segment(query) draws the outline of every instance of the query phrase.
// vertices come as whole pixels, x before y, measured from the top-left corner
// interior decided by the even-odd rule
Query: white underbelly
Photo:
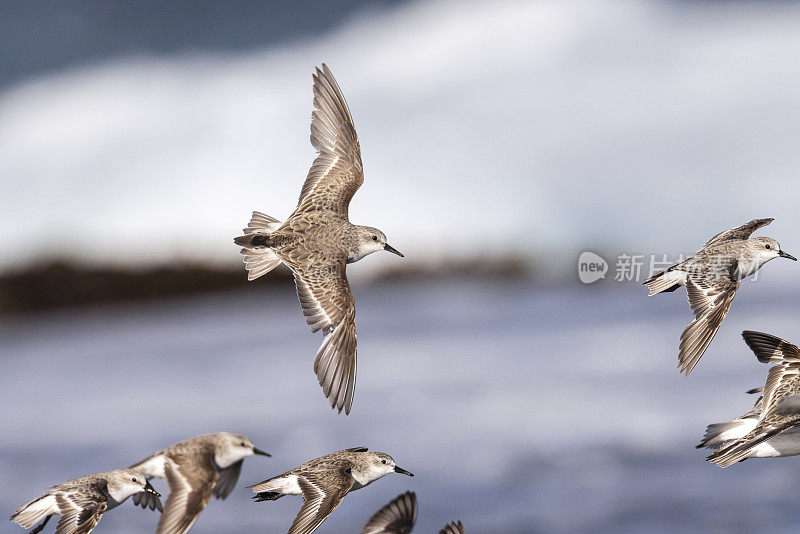
[[[762,263],[757,259],[750,261],[740,261],[735,272],[735,276],[740,280],[755,273],[760,267]]]
[[[800,454],[800,433],[793,431],[788,431],[779,435],[756,447],[753,451],[752,457],[764,457],[791,456]]]

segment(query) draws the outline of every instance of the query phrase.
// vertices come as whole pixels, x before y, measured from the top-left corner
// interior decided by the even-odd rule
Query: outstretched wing
[[[56,500],[61,516],[56,528],[56,534],[88,534],[96,527],[107,507],[107,497],[101,487],[103,483],[99,483],[80,488],[68,493],[56,493]]]
[[[324,339],[316,355],[314,366],[314,370],[325,395],[329,400],[332,408],[336,408],[339,413],[344,409],[345,413],[349,415],[352,405],[356,380],[357,362],[357,335],[355,321],[355,309],[353,308],[343,319]]]
[[[775,219],[771,218],[765,218],[761,219],[755,219],[745,224],[735,228],[721,232],[710,239],[704,246],[705,247],[725,241],[734,240],[743,240],[747,239],[758,229],[771,223]]]
[[[341,469],[333,471],[326,471],[322,473],[303,473],[298,476],[298,482],[304,498],[304,503],[292,524],[287,534],[309,534],[315,530],[342,501],[353,485],[354,481],[347,466],[342,465]]]
[[[383,507],[371,517],[362,530],[362,534],[409,534],[412,530],[417,518],[417,501],[415,493],[411,492],[406,492],[393,500]]]
[[[465,530],[460,520],[456,522],[452,522],[447,525],[441,530],[439,534],[465,534]]]
[[[295,279],[298,297],[307,321],[313,332],[322,329],[325,337],[316,355],[314,369],[320,384],[332,407],[349,414],[352,404],[355,386],[357,362],[357,334],[355,322],[355,300],[346,277],[346,263],[338,263],[330,266],[310,266],[306,268],[294,267]]]
[[[209,458],[205,455],[197,455],[188,454],[173,458],[168,458],[165,464],[165,474],[170,490],[166,503],[157,528],[156,534],[182,534],[188,531],[194,524],[210,500],[218,476]]]
[[[716,278],[710,281],[689,276],[686,281],[687,297],[695,318],[682,333],[679,350],[679,362],[680,370],[688,376],[703,354],[714,337],[730,307],[739,283],[722,277]]]
[[[309,211],[330,210],[347,218],[350,200],[363,182],[363,170],[359,143],[351,115],[342,92],[328,67],[323,63],[321,71],[318,67],[313,77],[314,108],[311,125],[311,142],[318,154],[309,171],[301,192],[298,204],[298,211]]]
[[[800,361],[800,348],[793,344],[787,341],[772,335],[760,332],[746,330],[741,333],[749,348],[754,352],[758,360],[763,363],[781,363],[785,361]]]
[[[327,335],[331,329],[341,322],[345,316],[354,309],[355,303],[353,294],[346,276],[346,263],[340,262],[329,265],[312,264],[305,268],[293,262],[291,267],[295,275],[295,281],[299,300],[308,324],[313,333],[321,329]]]

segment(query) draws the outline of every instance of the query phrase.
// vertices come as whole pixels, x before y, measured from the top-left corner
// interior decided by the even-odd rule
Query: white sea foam
[[[307,140],[313,66],[327,60],[348,96],[362,141],[367,180],[352,206],[353,221],[381,227],[407,256],[465,255],[522,248],[529,255],[543,250],[561,259],[588,245],[660,252],[691,252],[706,236],[754,217],[775,216],[771,231],[790,253],[798,249],[787,231],[800,225],[796,204],[797,128],[790,110],[800,107],[795,52],[800,46],[800,4],[599,1],[416,2],[366,11],[327,33],[266,49],[238,53],[124,57],[27,80],[0,94],[0,228],[3,265],[18,264],[40,254],[68,254],[87,260],[127,263],[187,258],[236,263],[230,241],[255,207],[282,218],[291,210],[313,154]],[[362,269],[378,269],[388,259],[379,257]],[[720,203],[708,211],[710,198]]]

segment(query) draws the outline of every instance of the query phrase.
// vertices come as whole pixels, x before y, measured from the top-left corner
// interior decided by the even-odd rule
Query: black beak
[[[785,258],[790,259],[794,261],[797,261],[797,258],[781,250],[780,252],[779,250],[779,256]]]
[[[412,473],[401,468],[397,466],[395,466],[394,471],[397,473],[404,474],[412,477],[414,476],[413,473]]]
[[[257,455],[260,455],[269,457],[273,456],[271,454],[259,449],[255,447],[253,447],[253,453]]]
[[[393,247],[388,244],[384,244],[384,250],[395,254],[401,257],[405,256]]]
[[[151,482],[147,481],[145,486],[144,491],[151,493],[159,497],[161,496],[154,488],[150,483]]]

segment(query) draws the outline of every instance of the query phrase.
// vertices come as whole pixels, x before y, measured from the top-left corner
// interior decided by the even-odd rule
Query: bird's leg
[[[32,530],[31,530],[29,534],[36,534],[40,532],[41,532],[52,516],[52,514],[46,517],[39,525]]]

